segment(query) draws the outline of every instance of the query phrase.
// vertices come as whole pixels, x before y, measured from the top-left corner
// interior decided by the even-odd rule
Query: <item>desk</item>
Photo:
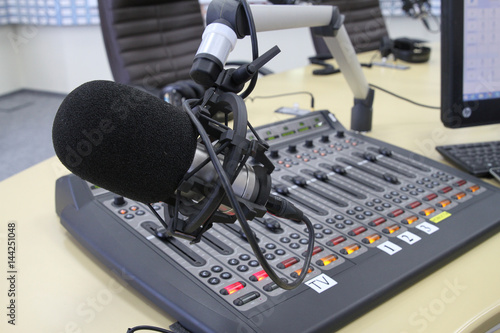
[[[0,288],[3,302],[0,326],[2,332],[125,332],[128,327],[145,324],[167,327],[175,320],[157,309],[146,299],[126,286],[126,282],[119,279],[98,262],[70,236],[60,224],[54,208],[54,193],[55,179],[67,173],[55,156],[0,183],[0,201],[2,205],[0,237],[3,251],[0,267],[5,277],[1,279]],[[500,323],[500,286],[498,278],[500,272],[497,255],[500,244],[500,233],[488,240],[345,327],[341,332],[471,332],[488,318],[497,316],[487,324]],[[440,123],[438,110],[423,109],[396,99],[381,92],[376,92],[373,129],[369,136],[390,142],[437,160],[443,160],[433,149],[437,144],[498,139],[500,125],[454,130],[445,129]],[[260,80],[253,96],[308,90],[316,95],[316,109],[330,109],[348,128],[352,101],[351,94],[340,75],[321,77],[311,76],[312,66],[266,77]],[[435,51],[429,64],[414,65],[407,71],[376,67],[365,70],[368,81],[427,104],[439,105],[439,54]],[[247,103],[251,122],[257,126],[289,117],[271,112],[280,106],[291,105],[295,100],[303,107],[309,103],[308,97],[297,96],[280,99],[257,100]],[[7,228],[9,223],[15,223],[16,245],[16,326],[8,325],[6,304],[8,291],[6,242],[8,235]],[[371,54],[361,55],[361,62],[369,59]]]

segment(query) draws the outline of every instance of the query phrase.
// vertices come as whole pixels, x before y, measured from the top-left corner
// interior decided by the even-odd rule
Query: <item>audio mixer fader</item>
[[[168,237],[160,223],[147,207],[94,186],[72,175],[60,178],[56,185],[56,208],[62,223],[71,234],[112,270],[128,277],[127,282],[193,332],[330,332],[341,327],[414,282],[453,259],[499,230],[500,226],[500,189],[452,168],[391,145],[347,130],[328,111],[322,111],[258,128],[258,134],[271,145],[268,153],[276,168],[272,175],[272,193],[284,196],[307,214],[314,226],[316,240],[313,259],[305,282],[298,288],[288,291],[278,288],[261,268],[237,223],[226,225],[216,225],[205,233],[200,243],[192,245],[187,241]],[[300,275],[308,240],[306,225],[267,216],[250,222],[266,258],[281,277],[290,281]],[[162,204],[154,204],[155,208],[161,216],[164,209]]]

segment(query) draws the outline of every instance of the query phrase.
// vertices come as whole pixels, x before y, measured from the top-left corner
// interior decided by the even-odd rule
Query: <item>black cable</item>
[[[437,29],[431,29],[428,23],[426,24],[424,24],[429,32],[434,33],[440,33],[441,31],[441,23],[438,17],[435,15],[431,13],[430,14],[430,18],[431,16],[434,20],[437,26]]]
[[[315,103],[314,96],[311,92],[305,91],[299,91],[297,92],[285,93],[272,95],[262,96],[247,97],[247,99],[248,99],[252,102],[256,99],[265,99],[276,98],[293,95],[302,94],[306,94],[310,96],[311,98],[311,109],[315,109],[314,108]]]
[[[140,330],[148,330],[165,333],[174,333],[172,331],[158,327],[146,325],[140,325],[142,326],[138,326],[130,328],[127,331],[127,333],[133,333]]]
[[[421,107],[433,109],[441,109],[440,107],[436,106],[432,106],[423,104],[416,102],[404,97],[389,91],[385,89],[373,84],[369,84],[370,87],[380,90],[386,93],[395,97],[403,100],[410,103]]]
[[[255,255],[259,263],[274,283],[275,282],[281,289],[290,290],[295,288],[303,282],[307,274],[311,260],[314,247],[314,227],[308,218],[304,216],[303,221],[307,227],[309,235],[309,242],[303,267],[301,273],[306,272],[290,283],[283,281],[276,273],[269,264],[265,258],[246,219],[243,211],[232,188],[232,186],[224,169],[214,150],[208,135],[203,127],[201,123],[192,111],[188,100],[182,104],[185,111],[186,111],[197,130],[200,136],[202,141],[205,145],[207,152],[218,175],[221,184],[240,224]]]
[[[258,59],[259,55],[258,47],[257,34],[255,24],[251,10],[246,0],[240,0],[241,3],[245,11],[245,15],[246,15],[249,26],[251,43],[252,47],[252,60]],[[250,82],[248,86],[244,92],[240,94],[240,98],[245,99],[252,92],[256,85],[258,76],[258,73],[255,73]]]

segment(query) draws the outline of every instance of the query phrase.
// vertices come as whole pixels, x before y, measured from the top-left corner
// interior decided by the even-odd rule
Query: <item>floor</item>
[[[65,95],[47,92],[24,89],[0,96],[0,181],[5,179],[50,157],[55,156],[51,136],[53,119]]]

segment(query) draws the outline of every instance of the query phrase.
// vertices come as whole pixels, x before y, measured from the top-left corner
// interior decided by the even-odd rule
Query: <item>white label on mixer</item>
[[[421,238],[413,233],[407,231],[397,236],[400,239],[411,245],[421,240]]]
[[[307,285],[318,293],[320,293],[336,285],[338,283],[325,274],[322,274],[309,280],[304,283]]]
[[[439,230],[439,228],[427,222],[424,222],[416,226],[416,228],[428,234],[431,234]]]
[[[392,255],[398,252],[403,249],[401,247],[389,241],[387,241],[376,247],[390,255]]]

